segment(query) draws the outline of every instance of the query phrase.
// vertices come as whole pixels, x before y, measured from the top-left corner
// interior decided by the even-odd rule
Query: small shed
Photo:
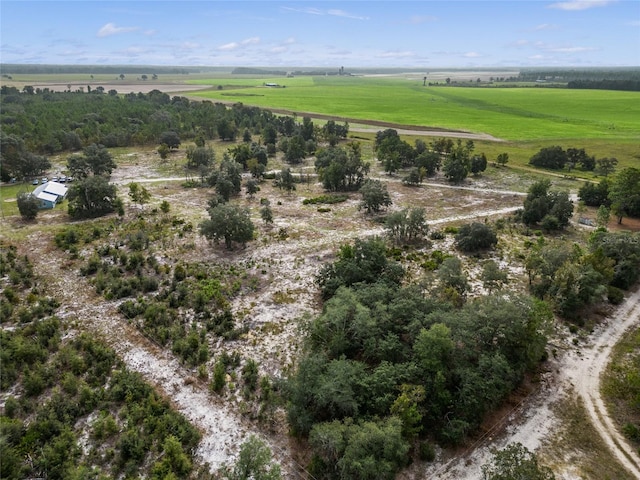
[[[50,194],[45,192],[41,192],[35,196],[39,201],[39,205],[40,209],[50,209],[54,208],[57,202],[58,198],[56,195]]]
[[[52,181],[48,181],[44,186],[44,192],[55,195],[59,198],[59,201],[63,200],[67,196],[68,188],[64,185],[60,183]]]

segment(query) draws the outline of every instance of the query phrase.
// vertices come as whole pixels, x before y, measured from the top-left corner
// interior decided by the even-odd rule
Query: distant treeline
[[[518,80],[523,81],[529,81],[544,80],[566,82],[581,80],[600,81],[610,80],[623,81],[631,80],[640,81],[640,67],[622,67],[620,68],[604,68],[600,69],[596,68],[572,69],[521,69]]]
[[[228,72],[230,68],[212,67],[191,67],[169,66],[137,65],[65,65],[43,64],[0,64],[0,70],[3,75],[46,74],[126,74],[185,74],[206,72],[213,71],[223,71]]]
[[[568,82],[567,87],[571,89],[594,89],[613,90],[636,91],[640,91],[640,80],[612,80],[606,79],[604,80],[575,80]]]

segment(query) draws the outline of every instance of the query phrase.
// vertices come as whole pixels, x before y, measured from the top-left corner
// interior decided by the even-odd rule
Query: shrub
[[[455,241],[456,246],[461,250],[467,252],[473,252],[494,247],[497,243],[497,236],[493,229],[489,225],[481,223],[475,222],[474,223],[463,225],[456,236]]]

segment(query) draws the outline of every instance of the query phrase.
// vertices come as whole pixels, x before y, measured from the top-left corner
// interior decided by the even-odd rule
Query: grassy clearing
[[[609,410],[619,429],[624,432],[631,443],[640,451],[640,328],[630,332],[615,346],[611,360],[603,376],[602,391]]]
[[[629,474],[613,457],[599,434],[595,431],[581,402],[574,398],[568,398],[555,408],[558,415],[562,422],[562,426],[558,430],[548,445],[544,446],[541,453],[544,464],[549,465],[556,474],[557,478],[572,478],[610,480],[633,480]],[[562,469],[562,476],[558,473]]]
[[[488,133],[507,140],[562,139],[637,139],[640,128],[640,95],[635,92],[525,88],[424,87],[419,79],[355,77],[302,77],[298,78],[220,78],[194,81],[202,84],[223,85],[223,89],[194,93],[205,98],[242,102],[266,107],[283,108],[299,111],[320,113],[357,119],[375,119],[402,124],[438,127]],[[264,83],[276,83],[286,88],[265,87]]]

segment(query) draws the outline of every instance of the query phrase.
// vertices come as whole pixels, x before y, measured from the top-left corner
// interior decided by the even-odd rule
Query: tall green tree
[[[621,224],[624,216],[640,217],[640,169],[633,167],[629,167],[620,171],[615,177],[611,183],[609,194],[609,198],[612,210],[618,217],[618,223]]]
[[[68,209],[69,215],[75,218],[98,217],[115,211],[119,206],[119,200],[117,196],[117,190],[115,186],[110,184],[106,178],[100,175],[93,175],[75,182],[69,191],[68,196],[69,202]]]
[[[83,179],[93,175],[102,175],[108,178],[117,166],[111,154],[105,146],[96,144],[91,144],[83,150],[83,154],[75,154],[68,157],[67,162],[67,167],[71,175],[79,179]]]
[[[22,218],[26,220],[33,220],[36,218],[39,211],[40,202],[34,195],[30,193],[23,192],[17,195],[17,203],[18,209]]]
[[[368,213],[377,213],[392,204],[391,197],[385,184],[379,180],[373,179],[369,179],[364,181],[360,189],[362,200],[360,206],[362,208]]]
[[[555,480],[555,476],[552,471],[547,467],[540,465],[536,456],[520,443],[513,443],[501,450],[494,450],[492,459],[489,463],[482,466],[483,480]]]
[[[208,210],[210,219],[205,221],[200,224],[200,232],[207,238],[216,242],[223,241],[227,249],[231,249],[234,242],[244,245],[253,238],[254,226],[251,220],[248,210],[235,205],[225,204],[220,204]]]

